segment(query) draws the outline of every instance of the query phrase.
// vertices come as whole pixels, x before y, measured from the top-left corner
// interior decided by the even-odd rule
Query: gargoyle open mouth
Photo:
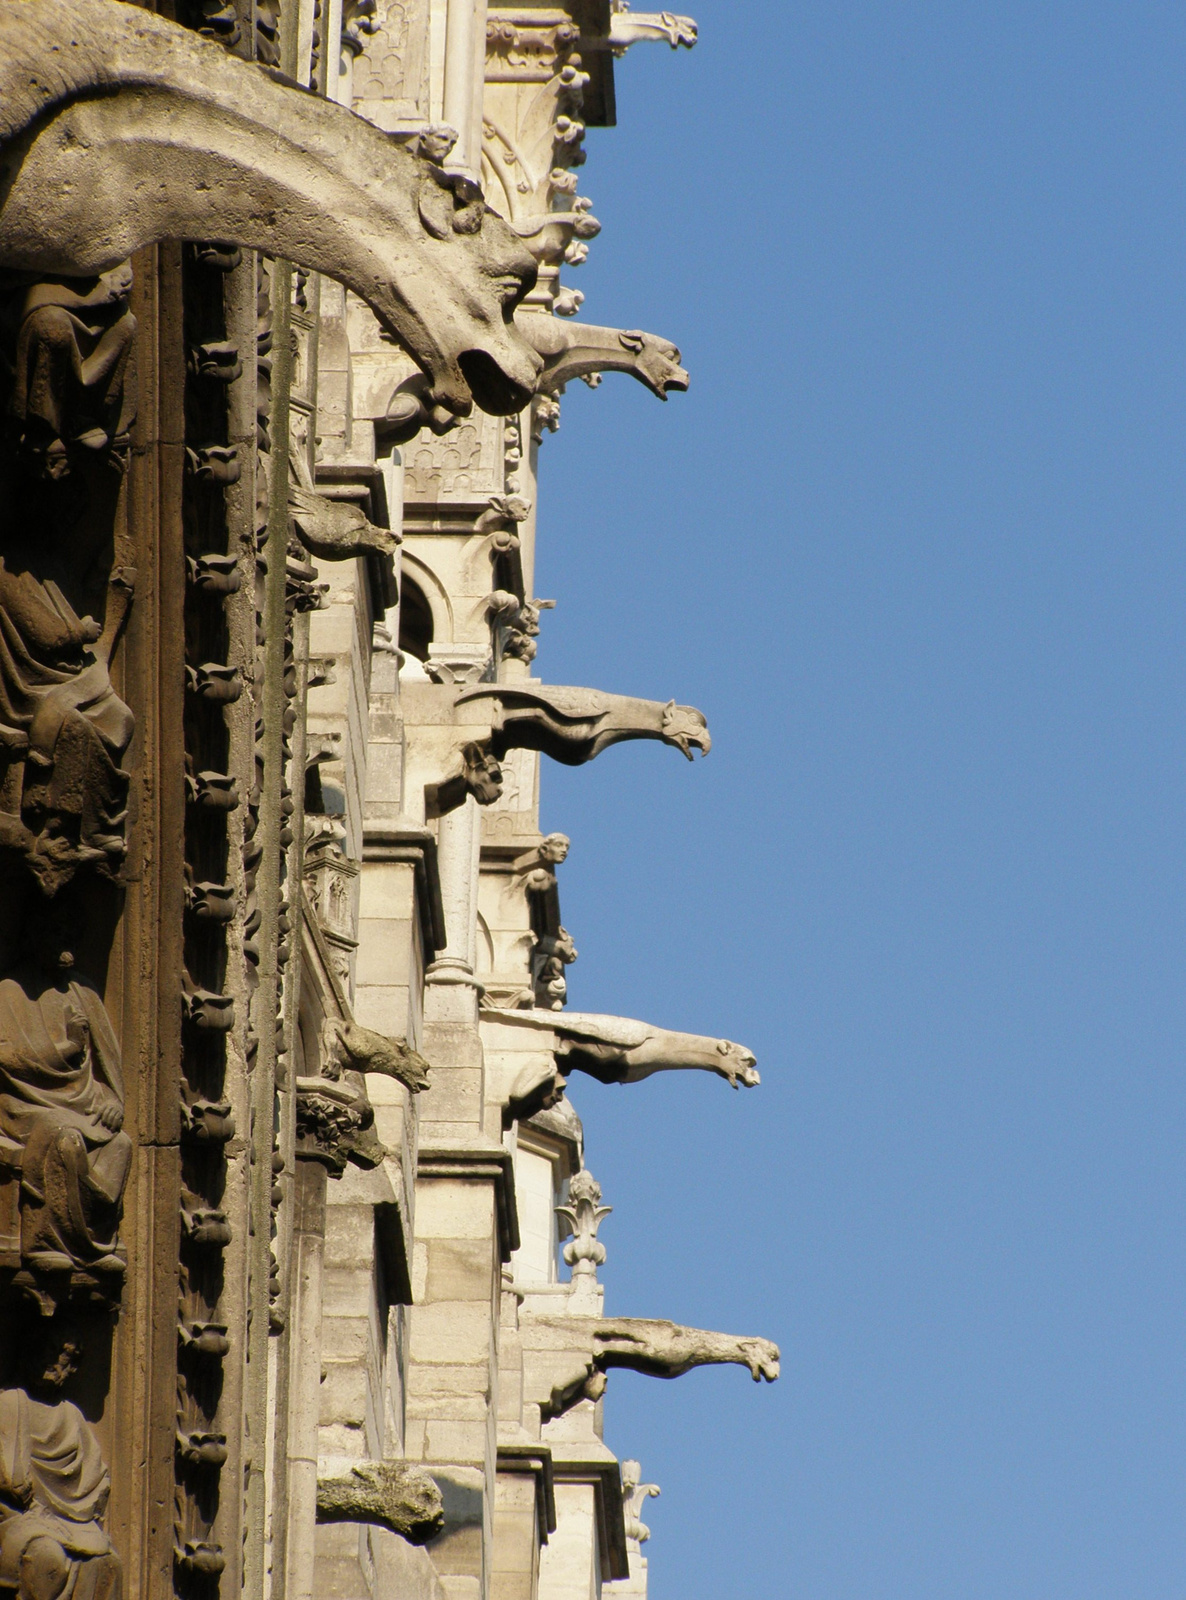
[[[482,349],[472,349],[459,354],[458,365],[476,404],[481,410],[494,415],[511,415],[522,411],[530,402],[534,391],[533,387],[518,380],[505,372],[493,357]]]

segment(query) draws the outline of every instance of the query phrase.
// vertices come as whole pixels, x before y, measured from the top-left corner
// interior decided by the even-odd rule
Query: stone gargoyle
[[[525,1067],[511,1088],[507,1111],[512,1120],[521,1120],[557,1103],[573,1070],[581,1070],[604,1083],[633,1084],[661,1071],[700,1069],[718,1074],[735,1088],[757,1086],[760,1082],[753,1053],[732,1041],[659,1028],[638,1020],[598,1014],[484,1007],[482,1019],[533,1030],[552,1053],[552,1067],[535,1063]]]
[[[318,1523],[345,1522],[377,1524],[389,1529],[415,1545],[423,1545],[440,1533],[445,1523],[441,1491],[428,1473],[403,1461],[359,1459],[347,1457],[321,1457],[318,1462],[316,1516]]]
[[[429,1087],[429,1063],[405,1042],[368,1029],[350,1019],[332,1018],[325,1024],[322,1075],[296,1078],[296,1126],[298,1149],[303,1156],[320,1162],[339,1176],[350,1161],[361,1167],[375,1167],[387,1153],[374,1129],[374,1111],[366,1091],[364,1075],[370,1073],[391,1077],[404,1084],[411,1094]]]
[[[543,1419],[558,1416],[583,1399],[598,1400],[605,1391],[607,1370],[618,1367],[665,1379],[675,1378],[700,1365],[737,1364],[748,1368],[755,1382],[777,1380],[780,1369],[780,1351],[771,1341],[759,1337],[735,1336],[687,1327],[659,1319],[537,1315],[524,1309],[518,1322],[524,1357],[525,1398],[540,1405]]]
[[[555,317],[525,312],[516,324],[545,363],[536,384],[536,393],[556,396],[571,379],[593,377],[607,371],[625,372],[636,378],[663,401],[669,390],[687,391],[690,377],[680,364],[680,352],[673,343],[648,333],[564,321]]]
[[[706,755],[712,746],[704,715],[695,708],[575,687],[516,683],[512,684],[479,684],[461,690],[453,704],[469,737],[459,748],[452,768],[443,779],[425,787],[429,812],[440,816],[459,806],[471,792],[480,805],[491,804],[502,791],[501,759],[512,749],[536,750],[567,766],[586,764],[611,745],[630,740],[655,739],[678,748],[691,761],[693,746]]]
[[[536,264],[512,230],[486,207],[478,187],[352,113],[232,54],[172,22],[119,0],[0,0],[0,267],[35,274],[93,277],[119,264],[139,248],[164,239],[226,239],[325,273],[355,291],[430,379],[429,406],[443,417],[468,414],[474,404],[497,415],[521,411],[533,393],[542,363],[513,323],[514,310],[535,281]]]

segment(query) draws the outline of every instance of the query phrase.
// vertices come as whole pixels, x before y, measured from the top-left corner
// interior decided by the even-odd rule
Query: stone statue
[[[78,1348],[62,1340],[47,1367],[24,1388],[0,1389],[0,1589],[27,1600],[120,1600],[121,1566],[102,1525],[111,1483],[94,1430],[74,1403],[53,1397],[76,1369]]]
[[[26,964],[0,978],[0,1133],[7,1167],[20,1177],[20,1266],[33,1273],[80,1272],[100,1278],[117,1291],[126,1267],[117,1237],[121,1203],[132,1152],[131,1141],[123,1130],[124,1094],[118,1045],[98,993],[86,982]]]
[[[486,208],[477,185],[404,148],[353,112],[291,86],[162,17],[114,0],[0,0],[0,267],[37,274],[91,275],[106,272],[145,245],[167,238],[231,240],[328,274],[354,289],[429,377],[431,408],[445,416],[468,413],[474,403],[499,415],[521,411],[533,393],[541,362],[512,323],[512,311],[535,282],[536,264],[508,226]]]
[[[664,401],[669,390],[686,391],[689,386],[688,374],[680,364],[680,352],[672,343],[645,332],[622,330],[560,320],[554,317],[525,312],[517,321],[522,333],[545,362],[535,389],[542,395],[555,395],[573,378],[591,379],[606,371],[622,371],[634,377]]]
[[[16,849],[25,859],[46,892],[52,893],[84,860],[96,863],[112,874],[125,854],[124,827],[128,776],[119,765],[135,728],[132,713],[112,688],[108,666],[115,633],[130,594],[130,579],[120,571],[113,572],[106,628],[89,615],[79,615],[67,597],[79,579],[71,570],[70,536],[41,526],[23,526],[0,537],[0,848]]]
[[[127,262],[91,278],[45,277],[26,287],[18,299],[13,359],[14,376],[9,411],[23,448],[40,462],[43,476],[56,480],[70,471],[70,445],[94,452],[126,443],[134,414],[134,340],[136,321],[127,304],[133,277]]]

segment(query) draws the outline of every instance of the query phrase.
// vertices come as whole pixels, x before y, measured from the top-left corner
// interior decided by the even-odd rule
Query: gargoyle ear
[[[452,192],[440,184],[433,175],[427,173],[421,181],[418,204],[420,217],[425,230],[437,240],[444,240],[449,236],[452,226],[454,199]]]

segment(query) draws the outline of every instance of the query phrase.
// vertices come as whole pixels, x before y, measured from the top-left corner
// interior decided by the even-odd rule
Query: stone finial
[[[641,1466],[637,1460],[629,1459],[621,1461],[622,1492],[626,1538],[641,1545],[650,1538],[650,1529],[641,1520],[641,1513],[648,1498],[660,1496],[661,1490],[656,1484],[641,1482]]]
[[[426,1543],[442,1531],[445,1522],[441,1492],[427,1472],[402,1461],[368,1460],[345,1457],[321,1457],[318,1462],[316,1515],[318,1523],[345,1522],[378,1524],[418,1546]]]
[[[606,1261],[606,1249],[597,1236],[601,1222],[612,1212],[612,1207],[601,1205],[602,1192],[599,1184],[586,1169],[582,1168],[569,1182],[568,1203],[555,1207],[556,1214],[571,1232],[572,1237],[563,1247],[563,1259],[572,1269],[571,1302],[592,1298],[598,1292],[597,1268]]]

